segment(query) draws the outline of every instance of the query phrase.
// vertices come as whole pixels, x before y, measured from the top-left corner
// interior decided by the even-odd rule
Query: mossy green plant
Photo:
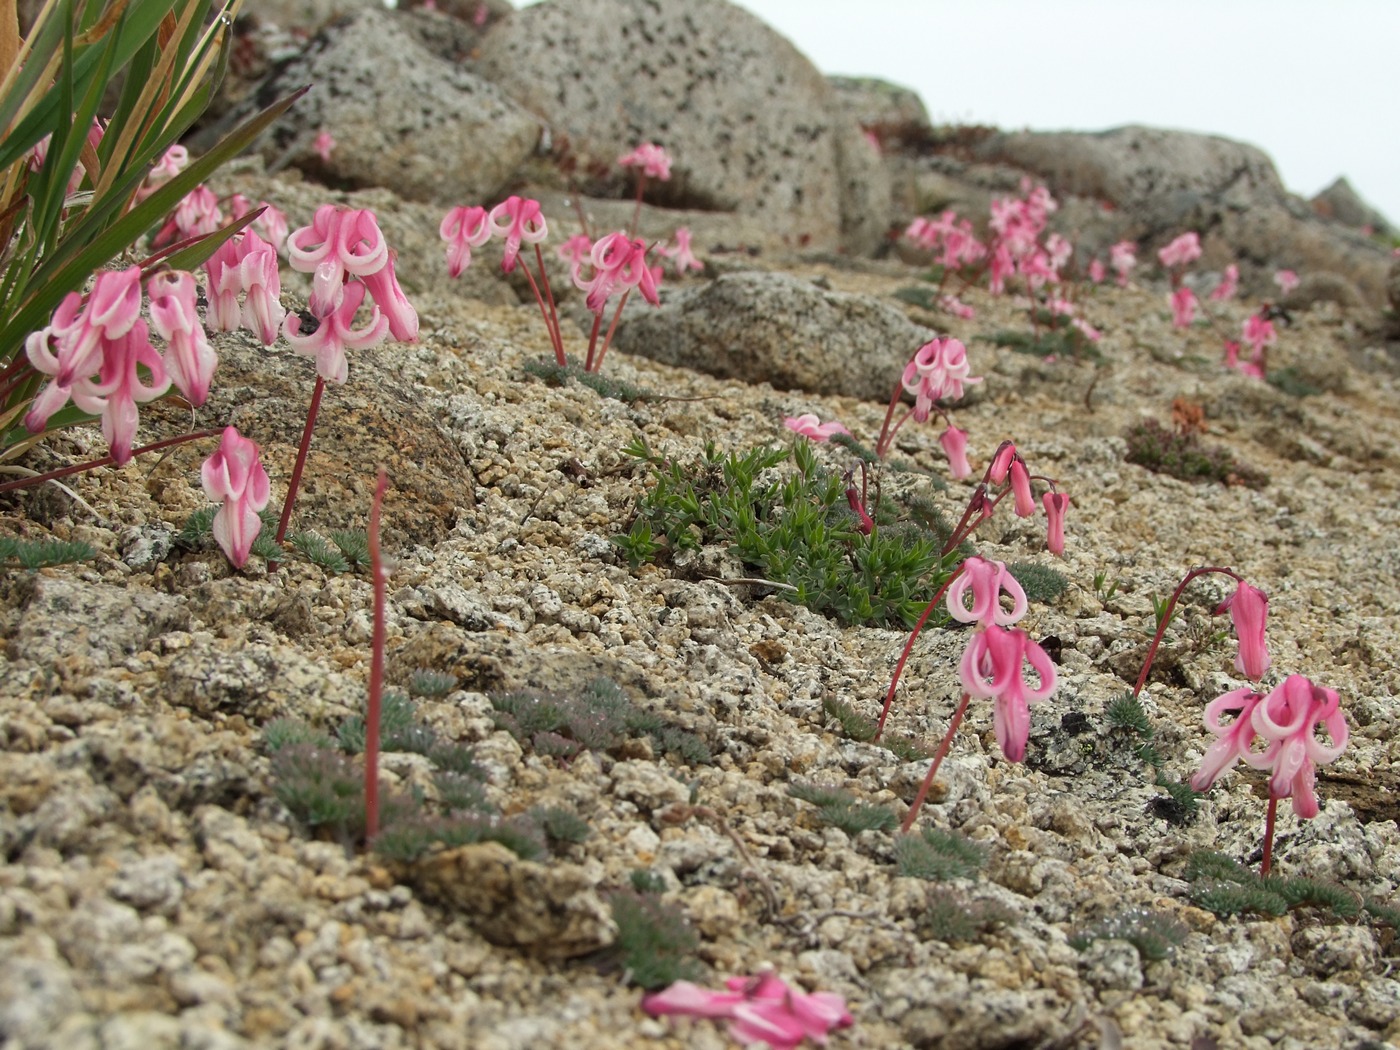
[[[797,783],[789,786],[788,794],[815,806],[817,816],[822,822],[836,827],[853,837],[865,831],[890,831],[898,824],[898,818],[891,809],[861,802],[855,795],[845,789],[809,783]]]
[[[899,836],[894,847],[898,875],[938,882],[961,878],[975,878],[986,864],[986,850],[957,831],[931,828]]]
[[[683,463],[655,454],[641,438],[623,450],[651,467],[653,486],[638,503],[635,520],[626,535],[615,540],[630,560],[640,561],[651,550],[657,558],[710,544],[726,544],[755,576],[786,586],[790,599],[847,625],[912,626],[934,592],[952,571],[957,555],[942,555],[942,538],[886,499],[869,508],[875,526],[868,534],[861,531],[861,520],[851,509],[845,479],[819,466],[810,442],[798,441],[789,449],[761,447],[725,454],[710,442],[699,461]]]
[[[1149,419],[1130,427],[1125,436],[1127,443],[1126,462],[1185,481],[1205,481],[1263,489],[1269,482],[1266,474],[1239,461],[1227,448],[1205,444],[1196,433],[1181,433],[1167,429],[1155,420]]]

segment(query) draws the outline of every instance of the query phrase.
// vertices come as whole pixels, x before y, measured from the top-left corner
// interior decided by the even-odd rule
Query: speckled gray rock
[[[748,272],[725,275],[706,286],[686,290],[664,301],[660,308],[641,314],[621,326],[614,344],[620,349],[666,363],[752,383],[768,382],[775,387],[887,401],[893,381],[916,349],[936,334],[911,322],[899,310],[869,296],[823,290],[810,282],[782,274]]]
[[[1321,216],[1351,227],[1369,227],[1382,234],[1388,233],[1392,228],[1386,217],[1361,197],[1346,177],[1340,177],[1310,200],[1313,209]]]
[[[81,583],[72,579],[37,577],[19,622],[19,628],[9,645],[11,658],[28,660],[52,668],[61,675],[82,674],[119,664],[124,658],[145,648],[154,637],[189,626],[189,614],[182,598],[158,593],[134,593],[105,584]]]
[[[665,146],[674,157],[671,182],[654,185],[648,199],[677,206],[765,215],[774,230],[794,246],[867,252],[875,247],[887,220],[878,210],[884,169],[817,69],[784,38],[750,14],[721,0],[549,0],[502,21],[483,41],[477,69],[528,110],[542,116],[578,157],[609,165],[639,142],[650,140]]]
[[[617,932],[608,907],[597,894],[595,883],[577,866],[557,863],[541,864],[523,860],[497,842],[487,842],[439,852],[413,864],[408,873],[409,880],[424,894],[461,913],[488,940],[495,944],[516,947],[553,957],[570,957],[602,949],[613,942]]]
[[[313,175],[358,187],[387,186],[406,199],[470,204],[494,196],[538,143],[539,124],[486,81],[426,49],[402,15],[369,7],[323,29],[298,57],[282,66],[258,89],[251,105],[240,106],[214,128],[218,130],[308,83],[314,88],[259,140],[260,150],[271,166],[292,163]],[[337,143],[325,161],[312,146],[320,130],[328,131]]]

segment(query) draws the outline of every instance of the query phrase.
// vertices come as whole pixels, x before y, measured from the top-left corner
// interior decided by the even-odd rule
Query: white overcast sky
[[[1005,128],[1097,130],[1132,123],[1221,134],[1259,146],[1271,156],[1289,190],[1311,197],[1341,174],[1394,224],[1400,224],[1400,68],[1394,60],[1400,36],[1400,0],[794,0],[736,0],[792,41],[823,73],[876,76],[916,89],[935,123],[983,123]]]

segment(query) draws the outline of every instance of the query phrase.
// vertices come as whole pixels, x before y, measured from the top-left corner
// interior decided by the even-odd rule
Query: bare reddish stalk
[[[560,367],[566,367],[567,363],[562,343],[562,337],[556,326],[552,324],[549,312],[536,280],[527,265],[521,265],[540,309],[550,336],[557,362]],[[548,289],[548,281],[544,274],[542,262],[541,263],[541,277]]]
[[[901,833],[908,833],[915,821],[918,813],[934,781],[936,773],[950,748],[953,737],[965,714],[971,698],[969,693],[963,692],[961,700],[951,719],[949,726],[941,743],[934,756],[928,772],[901,826]]]
[[[558,316],[557,305],[552,293],[552,287],[546,271],[540,246],[537,242],[534,247],[544,292],[548,305],[548,311],[544,317],[551,334],[552,341],[556,348],[557,356],[563,355],[562,333]]]
[[[623,308],[631,290],[629,287],[623,293],[619,300],[614,316],[606,333],[596,358],[590,370],[594,372],[601,371],[603,359],[611,343],[614,333],[622,315]]]
[[[280,546],[283,542],[288,529],[310,445],[313,431],[324,389],[324,379],[318,375],[315,384],[302,437],[274,543]],[[269,570],[275,568],[275,563],[269,563]]]
[[[380,522],[382,502],[388,485],[387,472],[380,468],[371,508],[368,532],[368,547],[371,565],[373,596],[373,624],[371,662],[367,698],[365,745],[365,803],[366,841],[372,841],[378,831],[378,769],[385,644],[385,610],[387,574],[383,564],[380,542]]]
[[[1203,575],[1214,573],[1224,574],[1238,581],[1243,582],[1241,577],[1232,570],[1226,568],[1205,566],[1193,569],[1183,578],[1171,596],[1162,614],[1155,634],[1147,652],[1143,667],[1134,687],[1133,697],[1140,695],[1149,674],[1152,663],[1172,617],[1178,600],[1190,582]]]
[[[938,590],[923,611],[915,625],[898,661],[877,726],[877,730],[873,739],[878,740],[881,734],[895,695],[897,684],[917,638],[935,607],[950,585],[963,571],[962,564],[953,572]]]
[[[34,476],[7,482],[0,484],[0,493],[26,488],[80,472],[114,464],[114,458],[110,455],[102,458],[58,469]],[[188,433],[172,438],[165,439],[134,449],[132,453],[133,457],[181,444],[192,440],[218,435],[218,431],[207,430]]]
[[[876,443],[875,450],[877,457],[883,459],[899,428],[908,417],[908,412],[891,431],[891,421],[896,408],[899,403],[903,389],[902,380],[895,383],[879,437]]]
[[[1261,865],[1261,877],[1268,877],[1271,869],[1275,822],[1278,798],[1271,794],[1266,815],[1266,825],[1263,857]]]
[[[595,355],[598,337],[601,327],[602,315],[600,311],[595,317],[590,333],[589,345],[584,368],[586,372],[595,372]]]

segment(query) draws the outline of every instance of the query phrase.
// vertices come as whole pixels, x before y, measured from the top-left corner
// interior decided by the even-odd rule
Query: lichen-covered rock
[[[608,166],[643,140],[665,145],[675,159],[669,183],[650,183],[647,199],[676,206],[764,215],[773,232],[792,246],[867,252],[875,247],[888,219],[877,210],[888,197],[887,181],[875,155],[818,70],[789,42],[752,15],[722,0],[555,0],[521,10],[498,24],[482,42],[477,69],[526,109],[542,116],[578,159]]]
[[[272,168],[292,164],[324,180],[357,187],[389,186],[402,198],[455,204],[484,202],[506,184],[517,167],[534,151],[539,135],[539,124],[488,82],[426,48],[404,14],[367,7],[323,28],[297,57],[279,67],[252,96],[199,138],[202,145],[249,114],[309,83],[314,87],[259,139],[257,147]],[[316,151],[315,140],[321,130],[328,132],[336,143],[324,159]]]
[[[409,866],[408,879],[424,894],[463,915],[492,944],[514,947],[551,957],[573,957],[609,946],[617,934],[608,906],[597,893],[596,884],[579,866],[555,863],[541,864],[521,859],[499,843],[487,842],[439,852]]]
[[[897,309],[872,297],[826,290],[801,279],[778,273],[743,272],[725,275],[706,286],[686,290],[664,301],[661,308],[636,315],[618,330],[616,347],[666,363],[748,382],[767,382],[778,388],[829,394],[839,393],[872,400],[888,400],[891,387],[912,354],[936,334],[912,323]]]

